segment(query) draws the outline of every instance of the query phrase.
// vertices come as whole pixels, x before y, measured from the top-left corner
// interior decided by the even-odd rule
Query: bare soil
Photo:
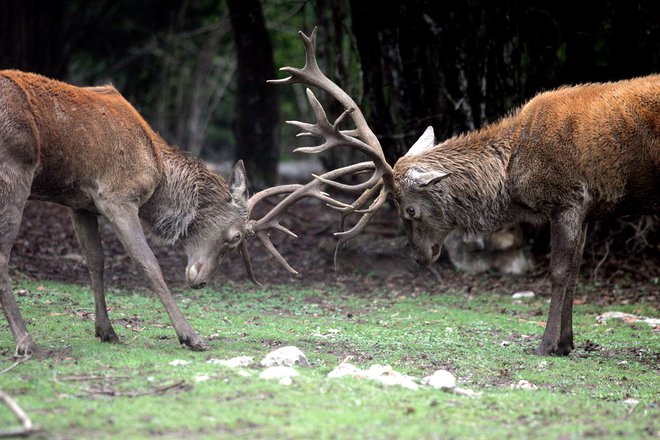
[[[456,271],[445,257],[430,269],[419,267],[409,255],[405,239],[401,234],[396,213],[390,209],[383,209],[373,219],[363,235],[341,251],[339,271],[333,269],[333,257],[336,240],[332,235],[338,224],[338,215],[314,201],[302,201],[297,207],[294,215],[286,218],[286,225],[298,235],[297,240],[274,232],[273,242],[282,254],[300,274],[287,273],[254,239],[249,244],[256,276],[265,286],[292,284],[326,290],[344,287],[347,293],[376,295],[381,294],[412,295],[424,291],[438,294],[454,289],[469,295],[492,291],[510,295],[516,291],[531,290],[541,295],[550,295],[547,254],[535,255],[538,267],[531,275],[515,277],[492,273],[473,275]],[[14,246],[10,263],[10,273],[14,278],[44,279],[83,284],[88,283],[88,275],[66,207],[42,202],[28,202],[24,213],[21,230]],[[625,256],[611,255],[605,264],[600,265],[596,284],[592,279],[595,267],[601,262],[586,258],[576,302],[627,303],[641,300],[660,302],[660,286],[654,284],[640,270],[626,270]],[[101,222],[101,232],[106,258],[106,283],[109,288],[149,289],[148,282],[124,251],[108,223]],[[171,288],[186,288],[184,277],[186,258],[180,246],[168,247],[151,244],[159,261],[166,281]],[[229,255],[221,265],[210,286],[220,286],[229,282],[250,286],[240,256]]]

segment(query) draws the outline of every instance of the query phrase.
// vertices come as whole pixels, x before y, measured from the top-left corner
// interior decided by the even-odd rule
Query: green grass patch
[[[66,284],[21,282],[16,287],[19,303],[35,341],[55,354],[46,360],[31,359],[0,375],[0,388],[13,397],[49,439],[102,438],[427,439],[657,438],[660,428],[659,333],[647,325],[612,321],[599,325],[595,317],[611,309],[657,318],[658,305],[642,303],[616,306],[576,305],[574,321],[578,350],[568,358],[544,358],[531,354],[540,340],[548,304],[544,297],[515,303],[510,297],[491,293],[469,296],[462,292],[447,292],[406,297],[384,291],[356,297],[346,290],[324,291],[281,286],[258,289],[244,285],[229,285],[222,290],[180,291],[177,301],[195,329],[210,341],[211,351],[196,354],[180,347],[166,315],[155,296],[114,291],[108,295],[112,322],[123,343],[117,345],[103,344],[94,339],[93,296],[88,289]],[[481,393],[474,398],[421,387],[416,391],[349,378],[329,379],[326,374],[346,358],[361,368],[387,363],[401,373],[421,377],[443,367],[458,377],[460,386]],[[257,362],[270,351],[283,345],[295,345],[306,354],[313,367],[301,369],[290,387],[258,378],[260,367],[245,368],[252,376],[243,378],[235,370],[207,363],[210,358],[224,359],[243,355],[254,356]],[[0,337],[0,371],[12,366],[13,340],[5,322]],[[0,430],[18,424],[7,407],[0,405]],[[539,387],[533,391],[511,387],[523,379]],[[190,362],[177,367],[169,364],[176,359]]]

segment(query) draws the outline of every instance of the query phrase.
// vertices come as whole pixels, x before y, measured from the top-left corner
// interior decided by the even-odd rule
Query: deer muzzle
[[[205,267],[204,263],[198,262],[186,268],[186,275],[187,281],[190,287],[194,289],[199,289],[205,287],[207,283],[207,277],[203,274]]]
[[[433,245],[422,247],[413,247],[413,255],[417,263],[423,266],[428,266],[435,262],[439,257],[441,253],[441,245],[433,244]]]

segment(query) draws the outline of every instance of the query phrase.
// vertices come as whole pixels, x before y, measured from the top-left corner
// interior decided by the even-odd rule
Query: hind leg
[[[32,171],[19,172],[20,167],[8,160],[0,165],[0,303],[14,338],[18,355],[42,355],[46,353],[38,347],[29,334],[24,320],[22,317],[14,296],[8,272],[8,264],[12,247],[18,233],[25,204],[29,196],[32,177]]]
[[[109,319],[107,309],[105,297],[103,276],[104,272],[104,256],[100,239],[98,233],[98,219],[97,215],[85,211],[75,210],[71,210],[71,215],[76,233],[86,259],[95,300],[95,326],[96,336],[103,342],[118,343],[119,339],[114,330]]]

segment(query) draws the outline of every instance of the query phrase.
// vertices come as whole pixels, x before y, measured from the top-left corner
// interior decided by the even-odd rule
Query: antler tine
[[[271,241],[269,236],[266,231],[261,231],[256,234],[265,247],[277,260],[288,272],[295,274],[299,274],[296,270],[292,268],[284,258],[275,247]]]
[[[316,58],[316,37],[317,27],[315,27],[309,37],[301,31],[297,32],[303,42],[305,50],[305,63],[302,69],[289,66],[283,67],[278,70],[291,74],[288,78],[268,80],[267,82],[275,84],[282,84],[303,83],[315,86],[321,89],[329,92],[334,86],[341,94],[346,95],[341,98],[347,98],[350,102],[352,99],[328,78],[323,74],[318,65]],[[344,100],[336,98],[341,102]]]
[[[246,242],[244,240],[239,247],[239,253],[242,257],[247,271],[248,275],[253,283],[261,287],[262,285],[257,279],[254,273],[247,246]]]
[[[260,201],[278,194],[284,194],[291,193],[298,189],[304,185],[298,184],[293,184],[291,185],[283,185],[266,189],[259,192],[251,196],[248,201],[247,218],[251,218],[252,211],[254,208]]]
[[[359,208],[372,198],[375,193],[383,189],[381,181],[378,184],[370,188],[362,193],[357,200],[347,207],[332,206],[330,207],[341,213],[343,218],[351,214],[356,213],[367,213],[371,211],[371,207],[365,210]]]
[[[352,212],[360,213],[363,215],[352,228],[346,231],[344,229],[346,217],[351,213],[350,209],[342,213],[340,223],[340,231],[334,234],[338,239],[334,255],[334,262],[335,270],[338,270],[338,256],[342,245],[356,236],[359,235],[371,218],[384,203],[387,199],[389,192],[385,187],[380,187],[379,194],[369,207],[363,210],[355,209],[361,206],[370,198],[378,187],[374,187],[370,192],[369,197],[364,197],[367,193],[363,194],[351,207],[353,208]]]
[[[328,119],[325,111],[313,92],[307,87],[306,92],[309,101],[317,120],[317,124],[312,124],[295,121],[287,121],[288,124],[296,126],[306,131],[298,135],[319,137],[324,139],[324,143],[318,146],[312,147],[299,147],[294,151],[306,153],[318,153],[337,146],[346,146],[354,148],[362,152],[376,163],[384,161],[382,152],[379,144],[376,149],[373,145],[369,145],[358,138],[348,135],[346,131],[342,132],[337,128],[346,115],[352,115],[356,112],[354,107],[346,108],[342,114],[331,124]],[[360,135],[359,130],[353,130],[349,133],[356,133]]]

